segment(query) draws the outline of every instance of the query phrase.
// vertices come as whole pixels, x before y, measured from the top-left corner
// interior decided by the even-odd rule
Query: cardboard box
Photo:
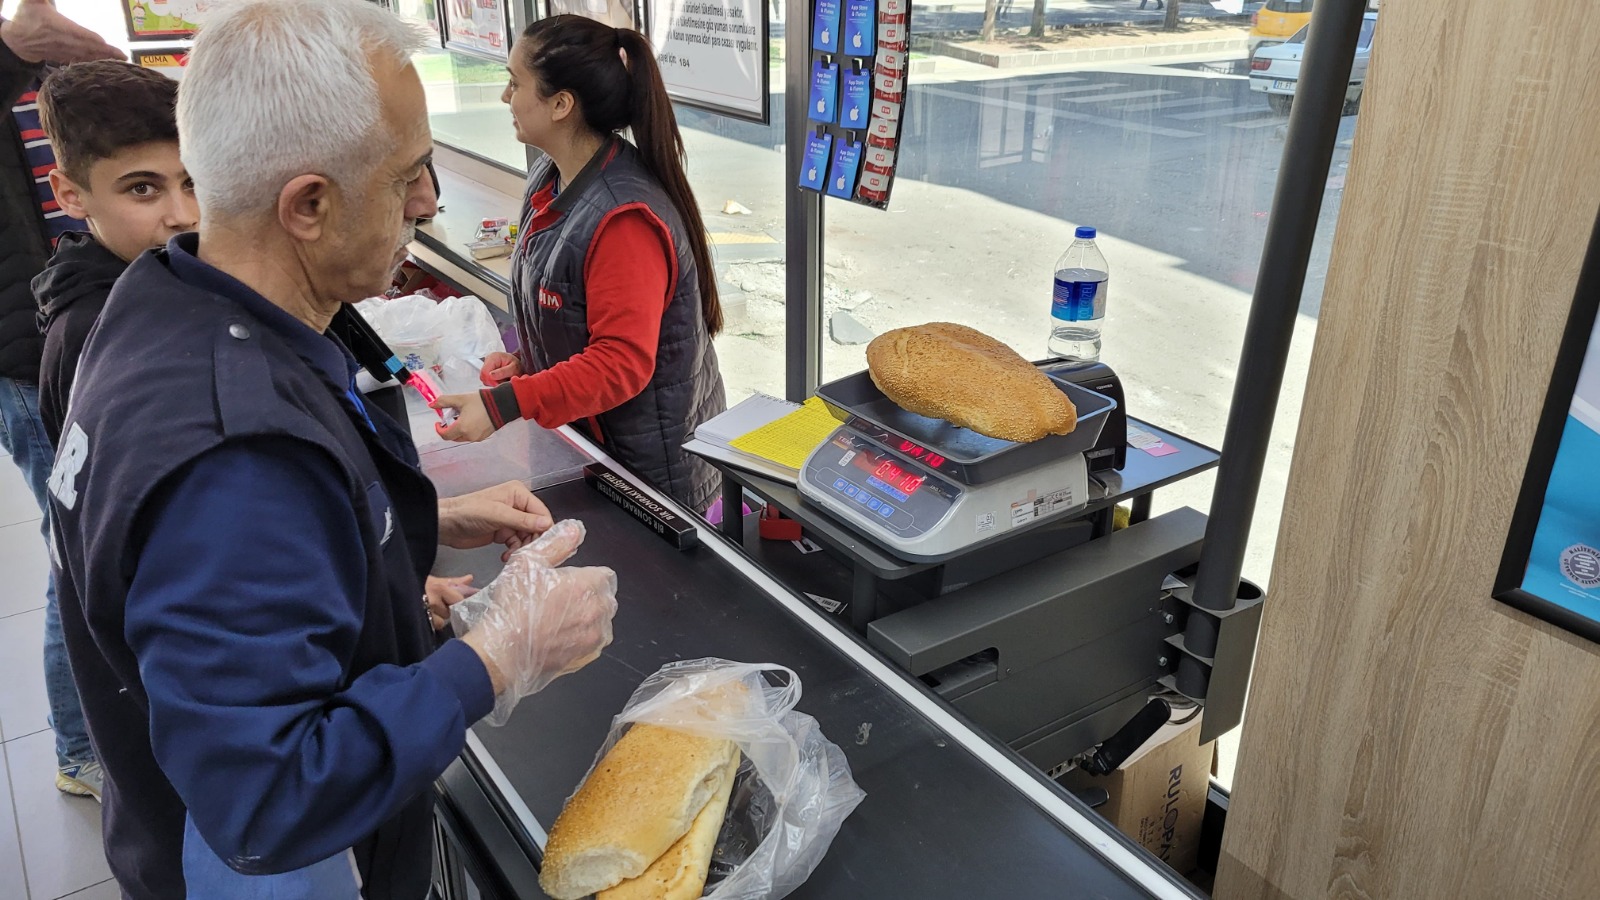
[[[1095,811],[1182,875],[1196,869],[1201,830],[1209,786],[1214,746],[1210,743],[1199,745],[1200,717],[1183,725],[1165,725],[1115,772],[1102,778],[1074,769],[1059,780],[1068,790],[1079,791],[1094,787],[1104,788],[1111,798]]]

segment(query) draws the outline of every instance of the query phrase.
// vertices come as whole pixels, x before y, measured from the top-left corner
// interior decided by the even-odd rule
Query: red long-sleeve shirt
[[[584,268],[584,291],[589,341],[584,350],[542,372],[514,377],[512,383],[522,417],[551,429],[607,412],[643,392],[654,373],[662,318],[673,295],[669,262],[675,258],[671,237],[660,221],[643,209],[626,209],[605,220],[597,231]],[[551,226],[561,215],[548,209],[556,196],[553,185],[535,194],[530,203],[538,212],[530,224],[530,234]]]

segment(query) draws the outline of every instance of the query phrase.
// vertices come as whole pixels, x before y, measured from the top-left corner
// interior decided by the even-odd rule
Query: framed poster
[[[510,0],[436,0],[444,49],[503,63],[509,60],[510,44],[515,41],[511,34]]]
[[[129,40],[136,42],[181,40],[193,37],[204,15],[218,0],[118,0],[124,14]]]
[[[158,71],[175,80],[181,81],[190,56],[190,50],[182,47],[166,48],[134,49],[130,54],[132,62],[136,65]]]
[[[770,56],[769,3],[765,0],[649,0],[649,33],[668,94],[676,101],[731,117],[768,125],[770,121]],[[580,2],[607,2],[603,0],[576,0]]]
[[[1496,585],[1496,598],[1592,641],[1600,642],[1600,315],[1600,226],[1598,222],[1587,254],[1523,482]]]
[[[609,24],[615,27],[643,31],[644,18],[640,0],[546,0],[547,15],[552,16],[566,14],[579,15]]]

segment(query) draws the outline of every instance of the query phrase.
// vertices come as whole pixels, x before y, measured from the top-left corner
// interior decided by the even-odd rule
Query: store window
[[[675,107],[686,150],[687,170],[709,233],[727,327],[715,343],[730,405],[757,391],[780,397],[784,394],[785,326],[785,175],[783,111],[782,3],[770,12],[771,123],[763,126],[679,104]]]
[[[426,92],[432,129],[436,141],[516,171],[526,170],[526,150],[515,138],[507,110],[500,98],[507,82],[505,63],[443,49],[436,0],[394,0],[393,6],[403,18],[427,29],[431,37],[428,46],[412,58]]]
[[[1052,1],[1044,6],[1042,37],[1029,36],[1033,11],[1022,5],[1005,13],[992,41],[981,40],[982,17],[912,13],[913,59],[899,150],[899,171],[888,212],[825,200],[824,382],[864,369],[866,339],[897,327],[937,321],[959,322],[992,334],[1031,359],[1045,359],[1055,264],[1081,226],[1094,226],[1110,272],[1102,358],[1122,377],[1129,415],[1220,448],[1289,121],[1252,83],[1245,41],[1255,3],[1241,16],[1212,16],[1205,4],[1185,4],[1179,32],[1163,32],[1162,13]],[[1244,575],[1266,585],[1339,200],[1357,117],[1347,114],[1342,123]],[[1155,493],[1156,513],[1179,506],[1209,507],[1215,477],[1204,474]],[[1236,731],[1223,746],[1223,778],[1230,780]],[[1230,41],[1227,52],[1195,53],[1201,39]],[[1274,8],[1312,5],[1272,0]],[[1181,46],[1151,57],[1164,43]]]

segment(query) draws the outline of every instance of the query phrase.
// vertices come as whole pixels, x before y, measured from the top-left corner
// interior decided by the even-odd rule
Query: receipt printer
[[[1127,440],[1127,414],[1126,403],[1120,380],[1110,367],[1101,362],[1058,362],[1042,366],[1049,374],[1111,398],[1118,404],[1109,414],[1096,445],[1085,453],[1089,471],[1094,472],[1123,468],[1126,460]]]

